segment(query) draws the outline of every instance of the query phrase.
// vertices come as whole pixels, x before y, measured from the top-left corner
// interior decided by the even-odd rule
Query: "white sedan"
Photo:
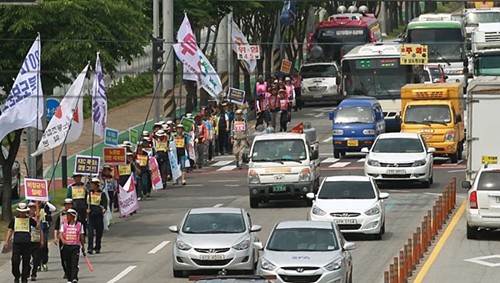
[[[378,136],[371,149],[363,148],[362,152],[367,153],[364,166],[365,175],[372,177],[377,181],[410,181],[421,182],[426,189],[433,183],[433,154],[436,148],[428,147],[421,135],[414,133],[385,133]]]
[[[342,233],[361,233],[374,235],[374,238],[380,240],[385,232],[385,207],[384,200],[389,197],[389,193],[381,193],[372,178],[365,176],[334,176],[325,178],[322,183],[316,196],[312,193],[307,194],[307,197],[313,199],[313,205],[308,216],[309,220],[316,221],[320,221],[335,222],[338,226]]]

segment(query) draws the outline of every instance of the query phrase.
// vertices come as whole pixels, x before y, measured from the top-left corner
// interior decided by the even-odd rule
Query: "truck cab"
[[[317,193],[319,187],[320,169],[318,141],[310,141],[305,133],[270,133],[269,134],[259,135],[254,138],[248,159],[248,175],[250,208],[257,208],[261,202],[268,202],[272,200],[286,200],[303,199],[309,205],[313,204],[311,200],[306,198],[306,194],[310,192]]]
[[[372,97],[360,96],[344,99],[334,111],[330,113],[329,117],[332,122],[332,133],[333,151],[335,159],[341,156],[345,156],[346,152],[360,152],[362,148],[366,147],[370,148],[374,141],[378,135],[385,132],[385,122],[382,108],[378,100]]]
[[[464,124],[463,120],[464,114],[464,110],[463,87],[462,83],[443,83],[441,84],[408,84],[403,87],[401,92],[402,104],[402,123],[401,128],[402,132],[411,132],[421,134],[428,146],[436,149],[435,155],[449,157],[452,163],[457,163],[462,157],[463,146],[465,139]]]

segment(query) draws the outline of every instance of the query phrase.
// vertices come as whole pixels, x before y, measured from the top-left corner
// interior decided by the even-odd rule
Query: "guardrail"
[[[416,231],[395,257],[393,259],[393,263],[389,265],[389,270],[384,271],[384,283],[407,283],[409,279],[417,268],[421,260],[423,259],[429,248],[436,239],[439,233],[451,215],[456,205],[456,177],[453,177],[452,181],[446,186],[432,208],[432,210],[428,210],[422,221],[420,226],[416,228]]]

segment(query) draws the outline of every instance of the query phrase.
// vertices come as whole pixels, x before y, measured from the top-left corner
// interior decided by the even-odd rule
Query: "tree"
[[[90,61],[95,64],[96,52],[100,50],[100,56],[104,69],[111,75],[116,72],[115,65],[122,59],[130,63],[133,58],[144,54],[143,48],[149,41],[148,35],[151,30],[147,17],[144,12],[147,0],[124,0],[120,1],[98,0],[65,1],[55,0],[40,0],[39,5],[29,6],[0,6],[0,42],[2,46],[0,50],[0,70],[4,75],[0,77],[0,85],[9,90],[25,56],[37,33],[40,32],[42,44],[41,73],[43,88],[48,94],[52,93],[54,87],[69,83],[76,74]],[[0,157],[0,164],[4,173],[4,179],[2,218],[8,221],[11,217],[10,203],[11,199],[11,183],[8,178],[20,144],[21,130],[17,130],[13,137],[4,138],[4,142],[8,144],[9,154],[7,158]]]

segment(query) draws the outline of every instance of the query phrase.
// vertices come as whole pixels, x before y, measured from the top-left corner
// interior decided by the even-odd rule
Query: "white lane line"
[[[331,141],[332,139],[332,137],[328,137],[330,138],[325,139],[321,142],[326,143],[327,143]]]
[[[358,163],[365,162],[365,159],[367,158],[362,158],[357,161]]]
[[[221,203],[217,204],[212,207],[217,208],[218,208],[222,206],[223,206],[223,204],[219,204]]]
[[[329,166],[330,168],[335,167],[345,167],[351,163],[352,162],[338,162]]]
[[[225,179],[222,181],[226,182],[238,182],[242,180],[234,179]],[[209,180],[208,182],[216,183],[220,183],[221,181],[222,180]]]
[[[447,172],[452,173],[464,172],[467,170],[465,169],[460,169],[456,170],[451,170]]]
[[[124,277],[134,269],[138,266],[129,266],[115,277],[107,282],[108,283],[113,283],[117,282]]]
[[[224,166],[229,164],[233,162],[235,160],[227,160],[223,161],[218,161],[210,165],[211,166]]]
[[[339,161],[339,159],[331,157],[329,158],[327,158],[321,161],[321,163],[334,163],[338,161]]]
[[[224,186],[229,187],[238,187],[241,185],[237,184],[227,184]]]
[[[203,185],[201,184],[187,184],[184,186],[189,187],[200,187]]]
[[[218,171],[228,171],[236,169],[236,166],[234,165],[229,165],[227,166],[222,167],[218,169],[216,170]]]
[[[427,192],[424,194],[435,196],[442,196],[442,193],[431,193]]]
[[[156,253],[164,247],[170,243],[170,241],[164,241],[162,242],[154,248],[147,253],[149,254],[154,254]]]

